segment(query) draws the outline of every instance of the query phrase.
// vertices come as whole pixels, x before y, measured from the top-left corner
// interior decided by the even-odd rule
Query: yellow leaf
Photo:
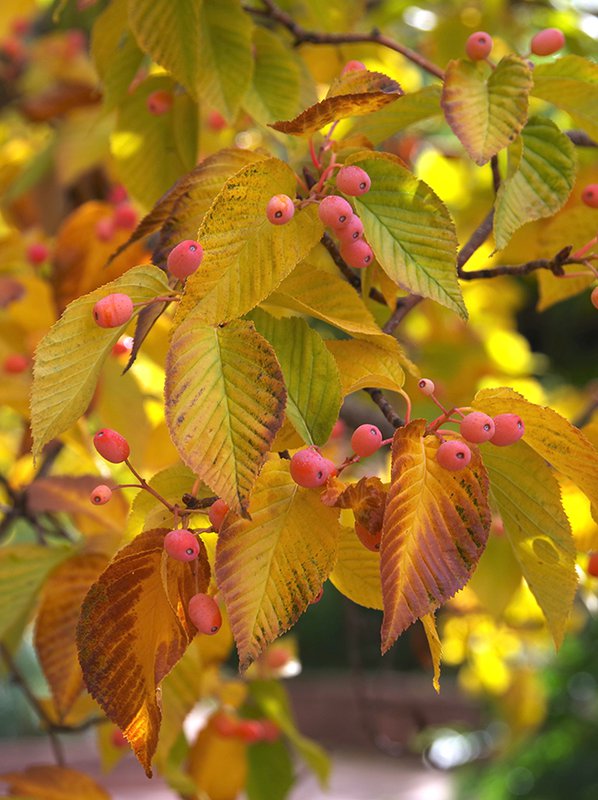
[[[490,512],[487,499],[488,479],[477,449],[473,446],[470,466],[456,472],[447,471],[438,464],[435,456],[440,442],[435,436],[424,436],[426,420],[415,420],[407,426],[396,431],[393,442],[391,483],[385,513],[381,546],[381,573],[384,602],[384,618],[382,628],[382,651],[386,652],[402,632],[417,619],[428,614],[444,603],[466,584],[474,570],[485,546],[490,525]]]
[[[236,800],[245,785],[247,773],[247,763],[246,756],[247,744],[239,739],[232,737],[223,737],[217,733],[211,719],[207,726],[201,730],[189,753],[188,770],[201,796],[214,800]]]
[[[257,333],[250,322],[238,320],[217,328],[198,323],[194,314],[186,318],[183,324],[175,330],[167,359],[165,388],[166,416],[172,438],[184,462],[238,513],[246,513],[250,491],[276,433],[281,426],[286,393],[279,364],[269,343]]]
[[[284,193],[292,197],[296,195],[296,177],[290,167],[276,158],[269,158],[257,163],[249,164],[227,181],[204,217],[197,236],[204,249],[204,258],[200,269],[188,278],[175,320],[179,321],[196,306],[197,320],[215,324],[234,319],[249,311],[268,296],[299,262],[304,259],[321,238],[323,227],[313,204],[295,213],[293,219],[283,226],[271,225],[265,214],[268,201],[275,194]]]
[[[365,548],[361,543],[353,527],[342,526],[339,541],[338,558],[329,578],[337,590],[354,602],[365,607],[383,610],[383,605],[380,574],[380,553]]]
[[[253,44],[255,55],[253,81],[243,99],[243,105],[255,120],[263,124],[292,115],[298,111],[300,87],[300,71],[296,58],[279,36],[263,27],[255,26],[253,33]]]
[[[205,548],[200,549],[199,560],[189,563],[166,559],[163,566],[163,538],[168,529],[158,529],[144,532],[119,552],[89,591],[84,601],[77,631],[79,658],[87,688],[109,718],[122,730],[147,774],[151,777],[151,760],[156,748],[161,717],[158,695],[159,684],[182,656],[196,631],[187,615],[188,600],[196,593],[206,591],[209,581],[209,570]]]
[[[497,619],[501,619],[515,592],[521,584],[522,571],[509,540],[505,535],[497,535],[495,530],[488,539],[486,548],[480,560],[477,568],[469,583],[467,588],[474,593],[482,607],[490,613]]]
[[[8,783],[11,794],[26,795],[27,800],[80,800],[110,800],[110,795],[87,775],[69,768],[49,765],[47,766],[31,766],[20,772],[8,772],[0,775],[0,781]]]
[[[91,585],[107,565],[108,560],[104,555],[84,553],[73,556],[55,570],[44,586],[35,629],[35,646],[43,671],[51,690],[54,703],[59,719],[63,720],[83,688],[83,678],[77,657],[76,630],[82,603]]]
[[[440,669],[442,649],[436,626],[435,619],[433,614],[427,614],[421,618],[429,648],[434,670],[433,685],[436,692],[440,693]]]
[[[275,638],[289,629],[318,593],[335,563],[340,529],[337,510],[325,507],[320,501],[318,491],[300,488],[290,477],[288,460],[274,458],[266,463],[253,489],[249,511],[252,521],[228,517],[218,539],[216,565],[217,582],[226,604],[242,670],[249,666]]]
[[[404,358],[399,343],[392,337],[384,335],[371,340],[327,340],[326,345],[335,358],[341,379],[343,396],[367,387],[375,387],[397,391],[402,388],[404,381],[404,373],[400,363]]]

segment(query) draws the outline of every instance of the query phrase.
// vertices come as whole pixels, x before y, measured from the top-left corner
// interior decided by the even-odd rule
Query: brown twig
[[[504,275],[517,276],[527,275],[534,271],[541,269],[545,269],[551,271],[555,276],[559,277],[565,275],[564,266],[570,264],[582,264],[585,262],[581,259],[577,259],[569,258],[573,246],[567,246],[561,250],[551,259],[538,259],[529,261],[519,265],[499,265],[495,267],[469,271],[463,271],[459,269],[459,277],[463,280],[471,280],[491,278]]]
[[[382,329],[384,333],[392,334],[399,325],[410,312],[414,308],[425,298],[416,294],[411,294],[399,299],[394,312],[389,318]]]
[[[486,240],[492,231],[494,215],[494,209],[492,209],[486,217],[474,231],[471,235],[469,239],[459,252],[457,259],[457,273],[460,278],[467,279],[465,276],[473,273],[463,273],[462,269],[465,264]]]
[[[368,393],[374,402],[378,406],[389,423],[395,428],[402,427],[405,423],[403,419],[398,415],[381,390],[377,388],[367,388],[363,390]]]

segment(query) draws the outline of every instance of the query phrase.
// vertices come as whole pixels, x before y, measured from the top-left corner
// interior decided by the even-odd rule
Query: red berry
[[[362,544],[369,550],[375,552],[379,552],[382,534],[382,529],[376,533],[372,533],[364,526],[357,522],[355,522],[355,531]]]
[[[164,536],[164,548],[167,554],[176,561],[188,562],[196,559],[199,553],[199,543],[197,539],[191,531],[184,529],[172,530]]]
[[[208,511],[208,518],[214,529],[219,532],[225,517],[229,510],[229,506],[223,499],[219,498],[210,507]]]
[[[228,126],[225,118],[223,117],[221,113],[216,110],[213,110],[208,113],[207,118],[207,127],[215,132],[219,132]]]
[[[111,739],[113,746],[119,749],[124,748],[130,746],[121,730],[117,728],[112,733]]]
[[[495,426],[495,434],[489,441],[496,446],[507,446],[512,444],[519,440],[523,435],[525,431],[524,423],[518,415],[510,413],[496,415],[493,419]]]
[[[4,359],[3,368],[4,372],[11,374],[20,374],[28,369],[30,362],[26,356],[19,354],[10,354]]]
[[[209,635],[213,635],[218,632],[222,624],[222,616],[217,603],[210,595],[199,593],[190,598],[188,609],[188,613],[191,620],[200,633]]]
[[[592,304],[597,310],[598,308],[598,286],[594,287],[591,293],[590,298]]]
[[[365,424],[358,427],[354,432],[351,438],[351,445],[355,454],[361,457],[367,457],[373,454],[380,448],[383,438],[381,431],[374,425]]]
[[[588,574],[594,577],[598,577],[598,552],[590,553],[588,562],[587,571]]]
[[[493,419],[482,412],[472,412],[464,417],[460,424],[460,432],[464,439],[470,442],[477,443],[481,443],[490,440],[495,432],[495,425]]]
[[[338,418],[334,424],[331,432],[330,439],[338,439],[343,437],[345,433],[346,428],[346,424],[343,419]]]
[[[341,72],[341,75],[344,75],[350,72],[366,70],[366,66],[361,62],[357,60],[351,60],[346,63]]]
[[[271,197],[266,208],[266,215],[269,221],[275,225],[283,225],[290,221],[294,215],[295,211],[295,207],[292,199],[285,194],[278,194]]]
[[[565,43],[565,37],[562,31],[556,28],[549,28],[541,31],[534,36],[531,41],[531,52],[536,55],[543,56],[550,55],[561,49]]]
[[[492,50],[493,44],[492,37],[486,32],[481,31],[471,34],[467,40],[465,47],[466,53],[471,60],[483,60],[487,58]]]
[[[262,736],[263,740],[269,742],[273,742],[277,741],[280,737],[281,733],[279,726],[273,721],[266,719],[261,720],[262,732]]]
[[[122,184],[115,184],[109,189],[108,196],[108,202],[116,206],[127,201],[128,197],[127,192],[125,188]]]
[[[348,266],[361,269],[366,267],[373,262],[374,256],[371,248],[365,240],[361,239],[345,244],[341,244],[340,251],[341,256]]]
[[[359,167],[355,166],[344,166],[339,171],[336,178],[336,184],[339,190],[350,196],[357,196],[362,195],[368,192],[371,186],[371,180],[366,171]]]
[[[112,490],[106,485],[101,484],[95,487],[90,494],[90,500],[92,504],[97,505],[103,505],[109,502],[112,496]]]
[[[184,240],[176,245],[170,252],[167,259],[167,269],[172,275],[180,280],[184,280],[198,269],[203,259],[203,249],[200,243],[194,240]]]
[[[435,385],[433,381],[429,379],[423,378],[418,383],[418,388],[424,395],[429,396],[433,395],[435,391]]]
[[[103,217],[96,223],[95,230],[96,236],[98,240],[106,242],[111,240],[113,238],[115,231],[115,225],[112,217]]]
[[[133,337],[129,336],[122,336],[115,344],[112,349],[112,355],[116,357],[126,354],[130,354],[132,350],[134,342]]]
[[[48,259],[49,253],[49,248],[44,244],[40,242],[36,243],[33,243],[28,246],[26,252],[26,256],[29,263],[35,266],[43,263]]]
[[[589,184],[583,189],[581,197],[583,202],[588,206],[592,208],[598,208],[598,184]]]
[[[320,590],[314,598],[310,601],[310,605],[318,604],[321,600],[323,596],[324,590],[322,587]]]
[[[347,200],[337,195],[330,195],[323,198],[318,207],[318,214],[323,224],[337,230],[342,228],[349,223],[353,215],[353,209]]]
[[[277,670],[282,668],[289,662],[291,655],[288,649],[284,645],[277,646],[275,645],[269,649],[265,655],[265,662],[268,667],[273,670]]]
[[[259,742],[264,740],[264,731],[262,723],[260,720],[248,719],[241,719],[237,725],[236,736],[248,744]]]
[[[231,738],[237,735],[239,724],[238,718],[221,710],[212,716],[212,724],[215,731],[224,738]]]
[[[337,231],[337,235],[342,246],[355,242],[363,236],[364,229],[363,224],[358,215],[353,214],[347,225]]]
[[[133,303],[131,298],[127,294],[121,293],[114,293],[108,295],[96,302],[93,308],[93,316],[97,325],[103,328],[112,328],[121,326],[130,320],[133,313]]]
[[[94,435],[94,445],[97,451],[103,458],[112,463],[120,463],[126,460],[129,456],[130,452],[130,448],[126,438],[116,431],[108,428],[102,428]]]
[[[323,458],[319,452],[312,448],[309,448],[299,451],[292,456],[290,464],[290,474],[294,481],[300,486],[307,488],[313,488],[321,486],[326,482],[331,473],[330,468],[331,462]]]
[[[167,90],[156,90],[148,95],[146,102],[147,109],[150,113],[156,116],[160,116],[168,112],[172,108],[173,102],[173,96],[171,92]]]
[[[465,443],[457,439],[442,442],[436,453],[437,461],[441,467],[449,471],[458,471],[465,468],[469,463],[471,459],[471,450]]]
[[[125,202],[118,205],[115,210],[113,218],[115,227],[118,228],[128,230],[132,230],[137,226],[138,216],[137,212],[131,204]]]
[[[32,27],[32,21],[24,17],[17,17],[12,21],[11,28],[13,33],[18,37],[27,35],[30,31]]]

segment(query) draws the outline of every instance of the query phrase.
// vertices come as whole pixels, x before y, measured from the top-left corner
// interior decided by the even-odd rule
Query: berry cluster
[[[123,186],[117,184],[111,188],[108,197],[109,202],[115,207],[112,214],[102,217],[96,224],[95,230],[96,236],[99,241],[110,242],[118,230],[127,231],[133,231],[137,225],[139,217],[136,210],[129,200],[126,191]]]
[[[272,721],[265,718],[259,719],[242,718],[232,711],[218,711],[212,718],[214,729],[222,738],[237,738],[249,744],[260,742],[276,742],[280,736],[280,728]]]
[[[544,56],[551,55],[562,49],[565,43],[565,37],[561,30],[554,28],[548,28],[539,32],[531,39],[530,46],[531,53],[538,56]],[[466,41],[465,50],[468,57],[474,61],[480,61],[488,59],[493,47],[493,39],[486,31],[479,31],[470,35]]]

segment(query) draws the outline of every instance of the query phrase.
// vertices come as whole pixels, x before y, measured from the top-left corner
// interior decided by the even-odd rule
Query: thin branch
[[[363,390],[368,393],[374,402],[378,406],[389,423],[395,428],[402,427],[405,423],[403,419],[399,416],[384,395],[380,389],[374,388],[367,388]]]
[[[465,275],[470,275],[473,273],[464,273],[462,269],[465,264],[471,257],[484,243],[492,231],[494,215],[494,209],[492,209],[486,217],[474,231],[471,235],[469,239],[459,252],[457,259],[457,273],[459,278],[468,279]]]
[[[410,312],[414,308],[424,299],[423,297],[415,294],[411,294],[398,300],[395,310],[382,328],[383,332],[391,335],[399,325]]]
[[[573,247],[567,246],[560,251],[551,259],[537,259],[518,265],[499,265],[495,267],[469,271],[459,271],[459,277],[464,280],[472,280],[490,278],[507,275],[516,276],[520,276],[529,274],[534,271],[541,269],[545,269],[551,271],[555,276],[560,277],[565,276],[564,266],[570,264],[581,264],[586,263],[581,259],[568,258]]]

